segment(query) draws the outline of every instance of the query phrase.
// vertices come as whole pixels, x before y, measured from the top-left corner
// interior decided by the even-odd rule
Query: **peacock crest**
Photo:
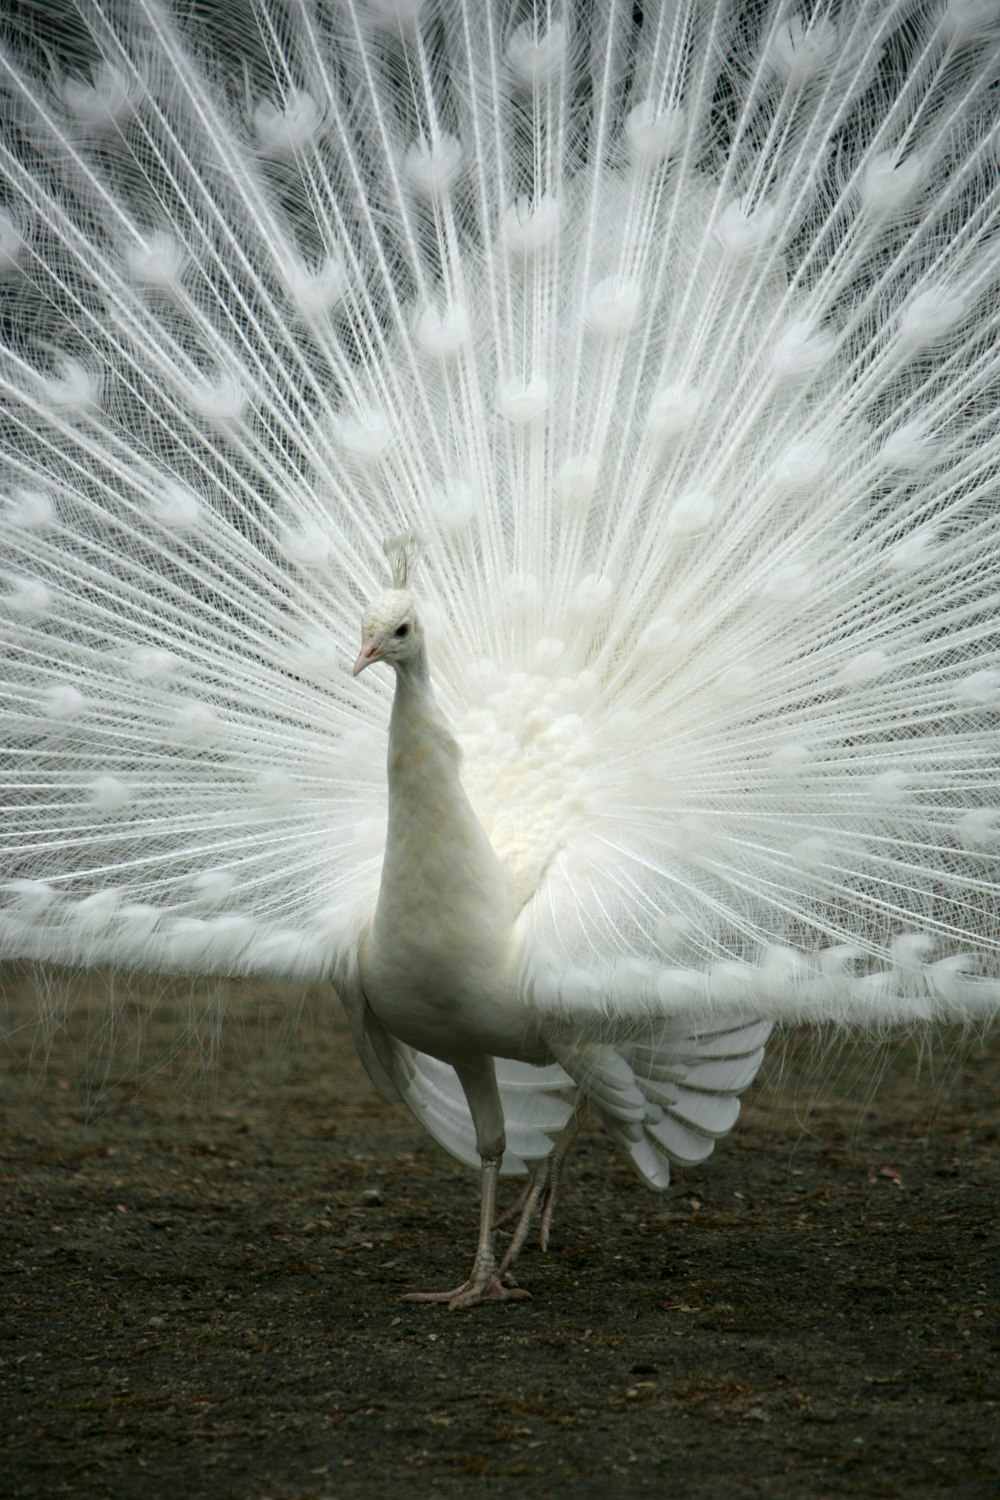
[[[412,588],[414,574],[423,551],[423,541],[415,531],[409,531],[386,539],[383,544],[383,551],[389,564],[391,587],[395,590],[404,591]]]

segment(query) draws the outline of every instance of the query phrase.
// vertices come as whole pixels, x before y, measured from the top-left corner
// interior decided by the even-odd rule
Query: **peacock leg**
[[[477,1147],[481,1161],[481,1203],[479,1237],[471,1275],[465,1283],[448,1291],[406,1294],[405,1300],[425,1302],[445,1302],[454,1309],[472,1306],[484,1301],[525,1299],[530,1293],[503,1279],[495,1258],[495,1221],[497,1190],[501,1162],[505,1147],[504,1119],[492,1058],[482,1057],[455,1069],[467,1099],[476,1131]]]
[[[568,1151],[580,1128],[580,1115],[578,1107],[557,1138],[549,1155],[538,1165],[528,1189],[515,1206],[515,1212],[520,1208],[520,1216],[511,1240],[500,1264],[501,1276],[506,1272],[520,1253],[534,1220],[540,1209],[539,1242],[543,1252],[547,1251],[550,1229],[557,1197],[560,1175]]]

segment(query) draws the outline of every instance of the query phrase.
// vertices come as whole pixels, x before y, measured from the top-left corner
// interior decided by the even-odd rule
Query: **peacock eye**
[[[394,630],[394,637],[398,639],[404,638],[408,635],[410,627],[408,623],[403,623]]]

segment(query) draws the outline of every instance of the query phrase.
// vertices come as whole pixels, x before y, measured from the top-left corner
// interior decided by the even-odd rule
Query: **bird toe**
[[[456,1288],[438,1292],[417,1292],[404,1294],[402,1300],[423,1303],[443,1303],[453,1310],[475,1306],[483,1302],[493,1302],[530,1299],[530,1293],[516,1284],[510,1276],[496,1274],[482,1281],[471,1279]]]

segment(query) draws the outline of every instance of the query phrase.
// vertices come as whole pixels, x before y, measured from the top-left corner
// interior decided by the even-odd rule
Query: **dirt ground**
[[[519,1273],[533,1300],[458,1312],[399,1300],[406,1290],[451,1285],[467,1273],[476,1225],[476,1180],[437,1149],[410,1118],[373,1095],[328,995],[220,985],[195,995],[162,985],[117,996],[117,1026],[109,1025],[105,981],[4,971],[0,1005],[2,1235],[0,1494],[11,1497],[216,1497],[279,1500],[473,1493],[485,1478],[494,1493],[527,1496],[914,1497],[994,1500],[1000,1493],[998,1039],[938,1035],[930,1049],[895,1040],[872,1059],[870,1042],[836,1050],[794,1033],[778,1045],[736,1131],[701,1170],[681,1173],[664,1196],[645,1190],[595,1129],[571,1155],[549,1255],[530,1249]],[[38,1031],[39,1001],[69,1020]]]

